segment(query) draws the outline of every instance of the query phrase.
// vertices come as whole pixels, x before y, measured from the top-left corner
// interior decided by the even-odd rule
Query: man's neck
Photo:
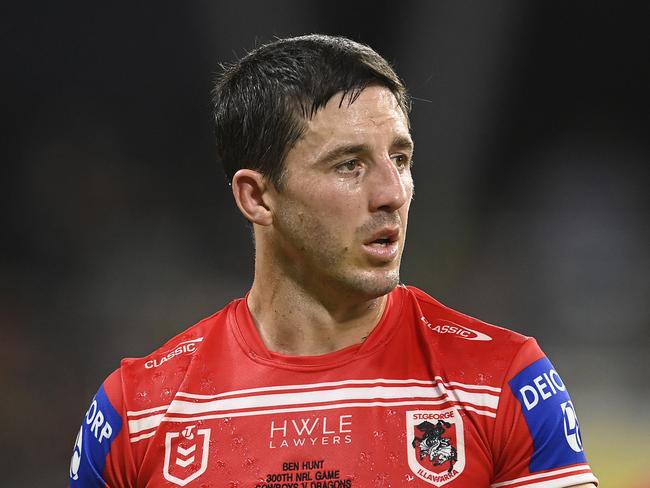
[[[260,336],[266,347],[273,352],[301,356],[326,354],[362,342],[369,335],[381,318],[386,302],[386,296],[360,301],[347,301],[327,299],[316,296],[290,280],[275,279],[270,283],[264,283],[264,279],[256,274],[247,302]]]

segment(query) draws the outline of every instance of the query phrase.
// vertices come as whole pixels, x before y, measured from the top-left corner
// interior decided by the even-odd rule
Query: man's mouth
[[[364,244],[367,245],[379,245],[386,246],[393,243],[397,242],[399,239],[399,228],[393,228],[389,229],[383,229],[377,232],[370,237]]]
[[[386,228],[380,230],[371,236],[368,240],[364,242],[363,246],[367,254],[371,256],[374,260],[385,262],[391,261],[397,257],[399,252],[399,228]]]

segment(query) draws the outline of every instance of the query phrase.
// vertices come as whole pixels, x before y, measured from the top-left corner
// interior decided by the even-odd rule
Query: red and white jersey
[[[577,417],[563,381],[534,340],[455,312],[415,288],[400,286],[389,294],[383,317],[365,342],[322,356],[290,356],[269,352],[259,337],[244,298],[232,302],[221,311],[190,328],[145,358],[123,360],[119,369],[107,378],[92,402],[79,431],[70,468],[70,486],[149,487],[358,488],[381,487],[515,488],[519,487],[556,488],[597,481],[584,456]]]

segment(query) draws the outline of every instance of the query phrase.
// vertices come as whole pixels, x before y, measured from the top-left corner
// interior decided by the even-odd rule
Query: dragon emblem
[[[424,421],[414,427],[424,434],[421,438],[416,435],[412,442],[412,447],[417,450],[419,447],[419,457],[420,461],[427,457],[434,466],[439,466],[449,461],[449,467],[447,471],[451,473],[454,465],[458,459],[456,449],[452,444],[450,439],[443,436],[447,429],[451,428],[452,424],[443,420],[438,420],[435,425],[428,421]]]

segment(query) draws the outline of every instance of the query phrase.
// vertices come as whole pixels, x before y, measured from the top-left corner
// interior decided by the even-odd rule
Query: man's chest
[[[138,486],[221,486],[271,488],[305,488],[417,486],[487,487],[492,474],[492,456],[489,448],[498,401],[498,392],[471,385],[454,386],[433,380],[369,379],[244,390],[228,394],[203,397],[180,394],[164,414],[154,419],[153,415],[131,419],[132,439],[138,439],[138,429],[157,424],[149,437],[131,443],[137,458],[141,458]]]

